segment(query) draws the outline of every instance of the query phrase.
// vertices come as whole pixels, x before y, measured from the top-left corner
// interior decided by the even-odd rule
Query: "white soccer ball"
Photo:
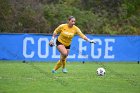
[[[101,67],[97,69],[97,75],[102,76],[104,76],[106,72],[104,68]]]

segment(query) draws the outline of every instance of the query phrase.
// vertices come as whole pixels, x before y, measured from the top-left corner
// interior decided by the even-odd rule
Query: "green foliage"
[[[47,27],[46,20],[41,16],[44,15],[40,12],[39,11],[35,11],[35,9],[34,9],[30,6],[26,6],[26,7],[19,8],[21,9],[18,11],[17,19],[15,21],[15,25],[16,23],[15,29],[20,32],[20,31],[28,33],[40,33],[46,30],[46,25]]]
[[[10,26],[9,28],[9,23],[10,19],[9,18],[11,13],[11,9],[9,4],[8,1],[9,0],[0,0],[0,32],[4,32],[9,30]]]
[[[94,24],[97,20],[98,17],[91,12],[89,11],[79,11],[81,10],[74,8],[76,7],[67,7],[66,5],[58,4],[59,5],[55,5],[45,6],[44,11],[44,15],[50,26],[55,27],[59,25],[61,23],[66,23],[67,21],[68,16],[72,15],[76,17],[77,22],[76,23],[81,29],[83,32],[88,33],[92,33],[93,31],[97,32],[96,31],[94,26],[96,26],[96,28],[98,28],[97,25]],[[85,29],[86,28],[88,29]]]
[[[127,8],[128,15],[126,16],[130,17],[130,16],[135,14],[139,11],[136,11],[140,9],[140,0],[124,0],[124,4],[126,4]]]
[[[26,7],[20,10],[23,12],[20,12],[16,23],[18,25],[19,29],[17,30],[21,30],[21,31],[25,28],[31,28],[35,26],[35,18],[34,20],[35,16],[35,11],[33,10],[29,7]],[[24,27],[24,28],[23,28],[23,27]]]
[[[62,23],[66,23],[67,21],[67,17],[71,15],[75,16],[77,21],[76,20],[76,25],[80,28],[82,32],[92,34],[132,34],[130,35],[140,34],[140,0],[34,0],[36,1],[28,0],[19,1],[9,0],[0,0],[0,32],[20,33],[24,32],[29,33],[52,33],[55,28]]]

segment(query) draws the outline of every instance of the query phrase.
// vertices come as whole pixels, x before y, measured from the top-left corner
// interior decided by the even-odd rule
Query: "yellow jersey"
[[[58,37],[58,41],[60,42],[65,46],[69,46],[71,44],[72,38],[73,38],[75,34],[77,34],[82,38],[86,37],[85,36],[77,26],[73,25],[74,26],[70,28],[68,25],[69,24],[62,24],[60,25],[55,29],[54,34],[60,34]]]

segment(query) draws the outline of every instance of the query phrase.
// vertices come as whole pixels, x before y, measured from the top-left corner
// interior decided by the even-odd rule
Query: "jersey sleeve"
[[[59,25],[54,31],[53,34],[57,34],[60,33],[63,25]]]
[[[76,32],[80,37],[84,39],[85,36],[78,27],[75,28],[77,29]]]

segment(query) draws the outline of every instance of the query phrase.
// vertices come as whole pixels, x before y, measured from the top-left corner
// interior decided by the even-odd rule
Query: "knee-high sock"
[[[60,60],[62,64],[62,68],[65,68],[66,62],[66,58],[68,57],[61,55],[61,59]]]
[[[60,62],[60,59],[55,66],[54,69],[54,70],[58,70],[62,65],[62,62]]]

